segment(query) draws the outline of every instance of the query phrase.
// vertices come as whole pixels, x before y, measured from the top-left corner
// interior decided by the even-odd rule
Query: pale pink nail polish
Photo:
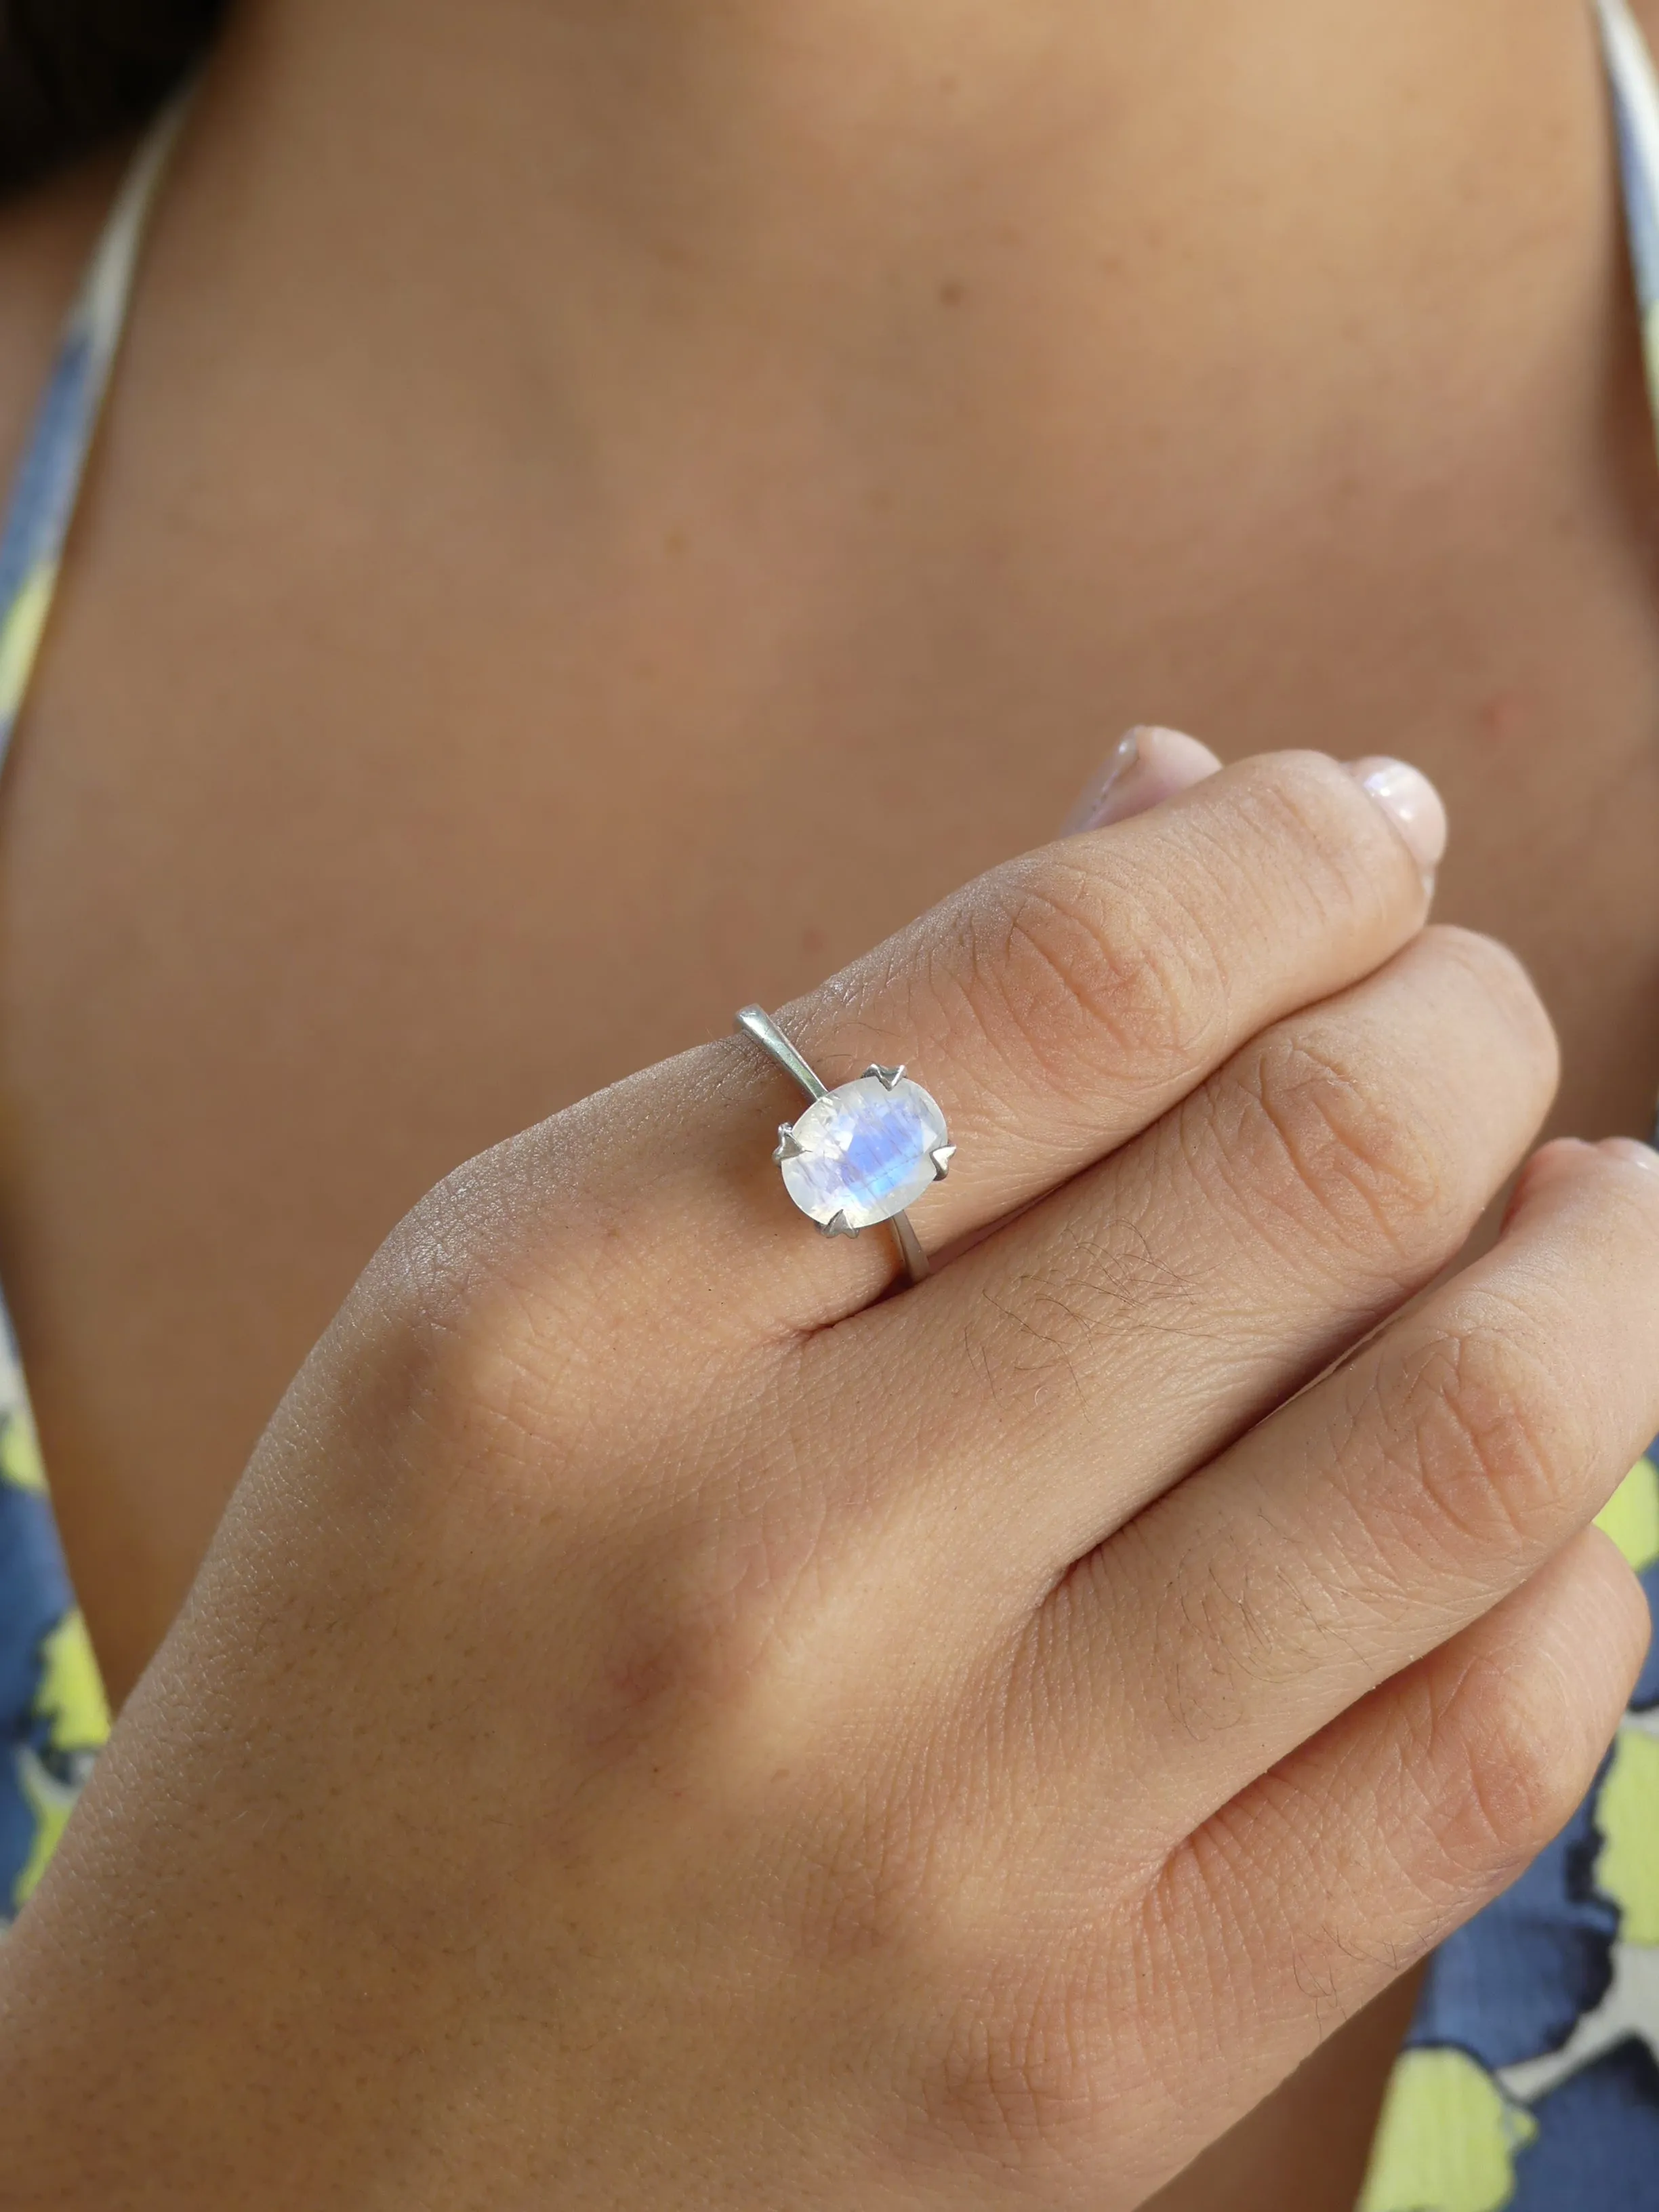
[[[1394,823],[1430,886],[1447,845],[1448,826],[1443,801],[1426,776],[1408,763],[1385,757],[1367,757],[1345,765]]]
[[[1219,770],[1221,763],[1209,749],[1186,733],[1149,724],[1131,729],[1119,742],[1066,818],[1061,835],[1076,835],[1131,818]]]
[[[1648,1145],[1634,1139],[1624,1135],[1601,1140],[1598,1149],[1643,1168],[1650,1172],[1659,1172],[1659,1153]]]
[[[1106,805],[1115,784],[1135,764],[1139,756],[1139,730],[1133,729],[1120,739],[1101,769],[1086,787],[1066,818],[1061,835],[1074,835],[1097,825],[1101,809]]]

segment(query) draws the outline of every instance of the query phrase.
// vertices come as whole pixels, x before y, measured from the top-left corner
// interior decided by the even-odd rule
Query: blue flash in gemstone
[[[837,1088],[810,1105],[787,1133],[778,1156],[785,1184],[795,1206],[823,1227],[842,1221],[851,1232],[890,1219],[913,1204],[944,1172],[951,1152],[943,1112],[930,1094],[914,1082],[888,1072],[866,1075]]]

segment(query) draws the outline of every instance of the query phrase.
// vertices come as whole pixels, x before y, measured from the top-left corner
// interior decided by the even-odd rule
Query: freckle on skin
[[[948,307],[962,304],[966,297],[966,287],[959,279],[945,279],[939,286],[939,297],[941,304]]]
[[[1524,733],[1521,702],[1514,691],[1500,690],[1482,700],[1477,711],[1477,721],[1482,744],[1494,750],[1511,749]]]

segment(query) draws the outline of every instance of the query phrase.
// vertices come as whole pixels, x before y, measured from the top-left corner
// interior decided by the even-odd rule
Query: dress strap
[[[1627,239],[1650,409],[1659,444],[1659,80],[1647,42],[1624,0],[1596,0],[1616,134]],[[1659,1109],[1657,1106],[1650,1141],[1659,1146]]]
[[[1659,438],[1659,83],[1649,47],[1625,0],[1595,0],[1615,127],[1628,244],[1638,305],[1649,393]]]
[[[187,92],[164,111],[140,146],[108,218],[64,330],[53,371],[38,407],[0,540],[0,768],[3,766],[15,721],[30,682],[53,596],[63,552],[129,313],[135,276],[148,223],[190,101]]]
[[[94,1653],[67,1575],[4,1297],[0,1295],[0,1931],[40,1881],[108,1729],[109,1717]],[[34,667],[65,544],[125,324],[146,226],[185,114],[183,98],[160,117],[139,147],[106,222],[70,314],[21,462],[0,544],[0,768]]]

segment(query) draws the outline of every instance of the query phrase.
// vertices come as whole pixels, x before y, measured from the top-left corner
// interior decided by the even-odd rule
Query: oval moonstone
[[[797,1207],[823,1226],[841,1214],[854,1231],[889,1219],[915,1202],[938,1177],[932,1152],[948,1142],[945,1117],[935,1100],[920,1085],[902,1076],[890,1089],[878,1076],[868,1075],[842,1085],[811,1103],[793,1126],[792,1139],[801,1149],[780,1160],[785,1185]]]

